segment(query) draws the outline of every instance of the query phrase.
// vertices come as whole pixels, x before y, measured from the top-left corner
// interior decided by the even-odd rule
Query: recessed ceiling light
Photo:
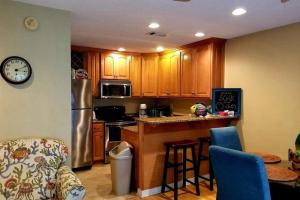
[[[160,25],[158,23],[154,22],[152,23],[151,23],[147,26],[150,28],[155,29],[160,27]]]
[[[122,51],[120,52],[127,50],[125,48],[121,47],[117,50],[120,51]]]
[[[155,49],[159,52],[160,52],[164,51],[164,47],[160,46],[159,46]]]
[[[238,8],[232,11],[232,15],[239,16],[244,14],[248,11],[246,9],[242,8]]]
[[[202,32],[198,32],[196,33],[195,34],[196,37],[202,37],[206,35]]]

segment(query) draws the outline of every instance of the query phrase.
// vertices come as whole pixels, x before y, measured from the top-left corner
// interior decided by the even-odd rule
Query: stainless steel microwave
[[[101,80],[100,85],[100,92],[101,98],[126,98],[131,97],[132,88],[131,81],[127,80]]]

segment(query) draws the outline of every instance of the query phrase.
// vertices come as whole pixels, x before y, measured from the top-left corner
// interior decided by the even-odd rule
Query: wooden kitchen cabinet
[[[132,96],[137,96],[135,97],[141,96],[141,81],[142,71],[141,60],[141,56],[133,56],[131,57],[130,68],[130,80],[132,84]]]
[[[176,52],[172,52],[164,55],[160,57],[159,63],[158,74],[158,96],[179,96],[180,94],[180,53],[181,52],[177,51]]]
[[[104,160],[104,123],[100,122],[102,123],[97,122],[96,124],[94,121],[93,126],[93,161],[97,161]]]
[[[193,62],[194,57],[193,54],[194,50],[193,49],[189,49],[187,50],[183,50],[181,53],[181,96],[186,97],[190,97],[195,95],[196,81],[196,66],[195,62]]]
[[[91,79],[92,83],[92,94],[94,97],[98,97],[99,95],[99,90],[98,83],[100,80],[100,54],[97,52],[86,52],[85,55],[85,66],[86,70],[88,73],[88,78]]]
[[[159,56],[155,54],[156,55],[143,55],[142,58],[142,96],[157,96],[157,87],[158,73],[157,75],[158,69],[158,64]]]
[[[212,39],[208,40],[204,43],[188,48],[182,50],[181,63],[181,96],[186,97],[196,97],[211,98],[211,92],[213,88],[223,87],[224,54],[225,40],[221,39]]]
[[[129,79],[129,70],[130,60],[131,56],[123,55],[124,54],[108,53],[102,53],[101,56],[101,78],[104,79]]]
[[[212,44],[207,44],[209,45],[202,45],[197,48],[195,53],[196,69],[196,87],[194,91],[195,91],[196,96],[203,97],[207,97],[209,98],[211,93],[212,85],[211,78],[212,80]]]

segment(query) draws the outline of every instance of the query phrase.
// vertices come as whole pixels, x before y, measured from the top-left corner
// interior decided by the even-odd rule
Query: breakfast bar
[[[160,188],[162,184],[163,170],[165,151],[164,143],[166,142],[190,139],[195,140],[202,137],[208,137],[210,128],[230,126],[230,125],[234,125],[238,118],[234,117],[225,117],[215,116],[199,117],[188,115],[182,116],[167,117],[145,118],[139,118],[137,126],[124,127],[122,131],[122,140],[130,143],[134,148],[134,182],[138,192],[139,196],[143,197],[158,193],[160,192]],[[208,174],[208,162],[201,164],[200,174]],[[167,178],[167,183],[173,183],[173,178],[172,173],[170,172]],[[188,171],[187,176],[189,178],[193,177],[193,173]],[[206,145],[204,150],[207,154],[208,148]],[[181,159],[180,153],[178,158]]]

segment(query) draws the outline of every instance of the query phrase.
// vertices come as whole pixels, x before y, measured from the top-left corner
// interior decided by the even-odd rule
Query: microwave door
[[[101,89],[101,97],[104,98],[124,98],[131,97],[131,86],[128,84],[102,84]]]

